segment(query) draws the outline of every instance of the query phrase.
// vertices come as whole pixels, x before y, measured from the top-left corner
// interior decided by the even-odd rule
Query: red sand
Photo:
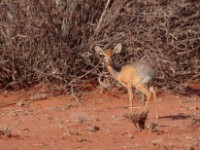
[[[192,116],[197,112],[196,107],[200,107],[200,97],[194,95],[189,97],[183,96],[169,92],[161,92],[158,96],[159,112],[160,116],[158,132],[152,132],[147,129],[141,131],[133,125],[130,121],[123,117],[124,113],[129,112],[128,105],[129,107],[128,94],[113,90],[112,93],[106,92],[102,94],[97,90],[93,90],[81,96],[82,105],[77,104],[77,102],[69,96],[51,96],[47,97],[43,95],[44,100],[37,100],[37,99],[30,103],[30,97],[39,93],[37,92],[28,95],[25,91],[2,93],[0,96],[0,126],[5,125],[11,130],[12,137],[8,137],[4,136],[0,137],[0,150],[67,150],[87,150],[91,149],[100,150],[119,150],[123,149],[138,150],[169,150],[173,149],[180,150],[200,150],[200,123],[192,124]],[[151,101],[149,106],[150,112],[146,123],[147,125],[156,120],[155,119],[154,103]],[[134,98],[134,106],[143,107],[143,104],[139,100],[140,96],[137,94]],[[9,105],[10,103],[23,102],[24,100],[25,104],[21,103]],[[135,108],[136,111],[140,111],[143,108]]]

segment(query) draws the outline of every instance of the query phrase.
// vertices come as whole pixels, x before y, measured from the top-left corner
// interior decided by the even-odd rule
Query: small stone
[[[128,134],[129,139],[133,139],[134,138],[133,134]]]
[[[191,146],[189,146],[185,149],[188,150],[195,150],[195,148]]]
[[[30,129],[26,127],[26,128],[21,129],[26,132],[29,132],[30,130]]]
[[[12,115],[13,117],[17,117],[19,115],[17,113],[13,113]]]
[[[19,101],[19,102],[15,104],[18,106],[25,106],[25,102],[23,101]]]
[[[92,125],[89,129],[89,131],[94,132],[101,130],[100,129],[98,126],[94,125]]]
[[[150,132],[158,132],[159,131],[159,127],[157,123],[151,122],[153,123],[148,124],[147,127]]]
[[[84,142],[89,141],[87,139],[83,138],[79,139],[78,138],[77,142]]]
[[[28,115],[30,114],[26,111],[22,113],[24,114],[22,115]]]

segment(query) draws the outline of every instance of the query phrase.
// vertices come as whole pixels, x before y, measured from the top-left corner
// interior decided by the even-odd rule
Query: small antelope
[[[154,77],[155,73],[154,69],[153,68],[150,64],[145,61],[141,61],[129,64],[124,65],[121,67],[117,67],[114,63],[112,59],[112,55],[115,53],[120,53],[122,48],[122,46],[120,42],[112,51],[109,49],[103,51],[101,47],[95,46],[95,52],[99,54],[104,56],[104,59],[108,70],[112,77],[125,87],[128,91],[129,100],[130,104],[130,109],[132,113],[133,109],[133,100],[132,102],[133,96],[133,92],[132,90],[133,86],[139,91],[145,95],[147,99],[145,106],[146,111],[151,97],[153,95],[155,103],[156,120],[157,122],[159,117],[158,114],[157,103],[156,92],[153,87],[154,86],[150,86],[150,84]]]

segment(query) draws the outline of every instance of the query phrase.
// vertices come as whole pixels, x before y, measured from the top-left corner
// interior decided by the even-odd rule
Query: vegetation
[[[105,68],[101,65],[99,56],[94,53],[94,46],[97,45],[107,48],[111,48],[119,42],[123,44],[123,52],[116,57],[116,63],[121,64],[134,61],[144,58],[154,62],[157,72],[156,85],[183,92],[186,85],[191,82],[196,82],[200,80],[200,1],[198,0],[132,0],[45,0],[41,1],[35,0],[30,1],[20,0],[0,0],[0,87],[7,88],[25,87],[43,82],[52,82],[56,84],[65,84],[66,88],[75,87],[81,82],[93,82],[107,74]]]

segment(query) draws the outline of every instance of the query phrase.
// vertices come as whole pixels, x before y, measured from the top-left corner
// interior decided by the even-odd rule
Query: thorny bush
[[[35,0],[30,1],[24,0],[0,0],[0,86],[4,88],[23,87],[36,84],[43,82],[64,83],[67,89],[78,84],[83,81],[88,82],[93,82],[102,77],[108,75],[101,63],[101,58],[94,53],[94,46],[98,45],[104,48],[113,48],[114,45],[119,42],[123,44],[123,52],[116,57],[116,63],[120,65],[130,62],[136,61],[143,58],[153,62],[157,71],[157,75],[156,82],[157,86],[184,92],[184,87],[191,82],[198,82],[200,78],[200,6],[199,0],[121,0],[45,0],[41,1]]]

